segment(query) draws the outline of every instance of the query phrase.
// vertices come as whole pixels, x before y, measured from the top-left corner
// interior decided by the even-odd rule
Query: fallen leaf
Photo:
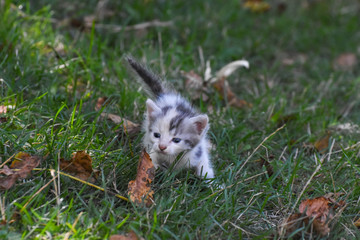
[[[140,124],[138,124],[126,119],[114,114],[108,113],[101,113],[101,117],[111,120],[113,123],[118,124],[122,124],[123,128],[125,133],[130,134],[128,135],[133,136],[137,134],[141,131],[141,127]]]
[[[333,65],[334,69],[339,70],[345,71],[349,71],[353,69],[357,64],[357,58],[355,54],[351,53],[344,53],[340,55],[334,60]]]
[[[290,239],[302,239],[303,235],[307,236],[306,237],[305,239],[312,237],[316,237],[319,236],[323,237],[328,235],[330,233],[330,229],[328,225],[323,223],[316,219],[313,219],[303,214],[299,213],[294,213],[296,214],[293,214],[287,219],[283,222],[282,227],[284,228],[280,229],[279,235],[283,236],[287,238],[291,236],[292,238]],[[302,228],[306,229],[306,232],[300,231],[298,231],[300,228]],[[292,234],[296,232],[297,231],[299,232],[294,235]]]
[[[6,165],[1,169],[0,170],[0,174],[3,174],[7,176],[12,175],[14,173],[13,170],[12,170],[7,166]]]
[[[6,219],[4,215],[3,218],[0,222],[0,226],[2,225],[11,224],[15,222],[20,219],[20,213],[17,211],[15,211],[11,217],[11,219],[9,220]]]
[[[14,161],[11,163],[10,168],[14,169],[18,169],[17,170],[16,174],[20,176],[20,178],[26,178],[31,172],[33,168],[37,167],[40,163],[41,158],[37,156],[32,156],[29,154],[24,152],[20,152],[14,156]]]
[[[239,108],[252,107],[252,105],[244,100],[238,99],[234,93],[231,89],[227,80],[225,79],[229,76],[236,70],[241,67],[249,68],[249,62],[245,60],[238,60],[229,63],[223,67],[213,76],[211,73],[210,61],[206,61],[206,67],[204,75],[204,78],[194,72],[193,70],[189,72],[181,72],[181,73],[185,79],[185,87],[189,93],[192,100],[196,100],[202,98],[202,100],[207,101],[211,92],[208,86],[213,86],[219,93],[224,99],[227,99],[228,105]]]
[[[93,170],[92,165],[92,160],[89,154],[88,154],[84,151],[79,151],[72,155],[71,160],[68,160],[60,159],[60,168],[61,170],[70,174],[82,180],[91,182],[95,182],[98,176],[99,172],[95,170]]]
[[[293,214],[283,222],[282,226],[279,230],[279,234],[285,232],[285,237],[288,236],[304,226],[307,230],[307,234],[312,234],[323,237],[328,235],[330,232],[329,222],[334,218],[334,212],[337,208],[346,206],[344,201],[337,202],[331,197],[337,197],[341,195],[341,193],[337,193],[335,194],[331,193],[324,196],[312,199],[307,199],[301,202],[299,206],[299,213]],[[301,235],[301,231],[295,235],[297,238]],[[310,223],[310,227],[307,227],[309,225]]]
[[[360,218],[354,222],[354,226],[356,226],[359,230],[360,228]]]
[[[214,83],[213,85],[215,88],[223,98],[226,98],[229,106],[231,106],[239,108],[251,108],[252,106],[252,104],[238,98],[236,96],[231,89],[225,77],[222,78]]]
[[[324,137],[316,141],[314,144],[315,149],[320,153],[324,153],[327,149],[329,145],[330,133],[326,133],[328,134]]]
[[[310,217],[319,218],[323,222],[325,222],[328,217],[334,217],[329,213],[330,209],[330,205],[329,204],[331,203],[328,198],[322,197],[317,197],[319,198],[311,199],[307,199],[301,202],[299,206],[299,212],[303,214],[306,210],[306,215]]]
[[[37,167],[40,164],[41,158],[37,156],[32,156],[28,154],[23,152],[19,152],[19,153],[15,155],[14,159],[10,166],[10,169],[8,166],[4,166],[1,170],[0,168],[0,174],[6,175],[4,177],[0,177],[0,189],[6,190],[11,188],[15,183],[18,179],[23,179],[27,177],[31,172],[33,168]]]
[[[209,98],[207,94],[205,94],[209,91],[207,87],[206,88],[206,83],[203,78],[196,73],[192,70],[188,72],[181,71],[182,76],[185,78],[185,88],[189,93],[191,99],[193,100],[197,100],[201,98],[203,101],[207,101]]]
[[[217,76],[209,81],[212,82],[214,87],[219,93],[222,97],[227,99],[228,105],[231,106],[239,108],[251,108],[252,104],[249,103],[244,100],[238,99],[234,93],[231,89],[229,84],[226,78],[231,75],[234,71],[241,67],[249,68],[249,64],[248,61],[244,60],[238,60],[230,63],[221,68],[216,74],[216,75]]]
[[[95,107],[96,112],[97,111],[101,109],[105,104],[108,98],[106,97],[99,97],[97,100]]]
[[[279,226],[282,226],[278,229],[280,237],[287,237],[289,236],[300,228],[305,224],[306,226],[308,223],[308,217],[300,213],[294,213],[284,220],[282,224]]]
[[[0,177],[0,189],[3,190],[7,190],[11,188],[15,183],[16,181],[19,177],[15,172],[14,174],[6,176],[7,177]]]
[[[135,232],[133,231],[131,231],[129,232],[124,235],[114,235],[110,236],[109,240],[137,240],[139,239]]]
[[[135,180],[130,181],[128,185],[128,194],[132,202],[137,204],[141,204],[145,203],[145,207],[150,207],[153,202],[153,193],[154,193],[151,189],[151,184],[155,177],[155,168],[150,157],[147,152],[143,150],[140,157]]]
[[[227,78],[229,76],[236,70],[241,67],[249,68],[249,62],[245,60],[238,60],[230,63],[221,68],[216,74],[217,79]]]
[[[243,5],[243,6],[245,9],[249,9],[251,12],[258,13],[262,13],[267,11],[270,9],[270,5],[266,2],[261,1],[263,0],[247,0]]]

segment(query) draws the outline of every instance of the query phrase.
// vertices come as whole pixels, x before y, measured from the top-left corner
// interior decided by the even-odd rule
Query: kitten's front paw
[[[227,187],[226,186],[223,182],[222,184],[215,182],[211,182],[210,184],[213,190],[217,191],[222,190],[223,190]]]

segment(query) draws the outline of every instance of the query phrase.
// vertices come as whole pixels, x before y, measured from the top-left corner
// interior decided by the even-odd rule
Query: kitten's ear
[[[207,115],[198,115],[198,116],[190,118],[191,121],[194,125],[196,130],[199,135],[203,135],[202,134],[207,127],[208,125],[209,120]]]
[[[152,119],[154,117],[154,113],[159,112],[161,112],[161,110],[155,103],[155,102],[150,99],[147,99],[146,103],[147,109],[147,113],[149,118]]]

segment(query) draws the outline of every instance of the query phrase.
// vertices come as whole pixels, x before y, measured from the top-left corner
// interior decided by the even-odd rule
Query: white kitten
[[[143,129],[145,133],[143,143],[153,162],[156,168],[168,168],[174,164],[174,169],[187,168],[195,168],[197,176],[209,178],[214,178],[214,172],[209,157],[209,149],[210,143],[206,136],[209,126],[209,120],[207,114],[200,114],[182,97],[178,94],[164,87],[159,77],[130,57],[125,58],[131,67],[139,76],[145,84],[150,93],[155,100],[147,99],[146,103],[147,109],[143,125]]]

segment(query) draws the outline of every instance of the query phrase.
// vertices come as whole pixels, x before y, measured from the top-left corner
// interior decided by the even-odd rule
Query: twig
[[[327,155],[329,160],[331,153],[334,146],[335,140],[333,140],[328,154],[324,155],[320,160],[320,162],[313,173],[308,180],[303,188],[296,201],[291,210],[291,214],[293,212],[299,201],[305,191],[312,180],[314,176],[315,176],[322,166],[323,163]]]
[[[29,203],[43,190],[58,177],[56,176],[54,177],[47,183],[38,190],[35,194],[30,197],[30,198],[21,209],[20,212],[23,212]]]
[[[246,164],[251,158],[255,153],[265,142],[279,131],[285,127],[287,125],[285,124],[279,128],[264,139],[254,150],[246,160],[240,168],[235,175],[238,175],[243,168]]]
[[[14,153],[10,158],[8,158],[5,162],[0,165],[0,169],[1,168],[12,159],[15,155]]]
[[[95,29],[100,30],[105,30],[113,32],[111,33],[116,33],[124,31],[137,30],[141,30],[152,27],[169,27],[173,25],[173,23],[172,21],[168,21],[164,22],[158,20],[154,20],[152,21],[146,22],[129,26],[123,27],[123,26],[107,24],[95,24]]]

